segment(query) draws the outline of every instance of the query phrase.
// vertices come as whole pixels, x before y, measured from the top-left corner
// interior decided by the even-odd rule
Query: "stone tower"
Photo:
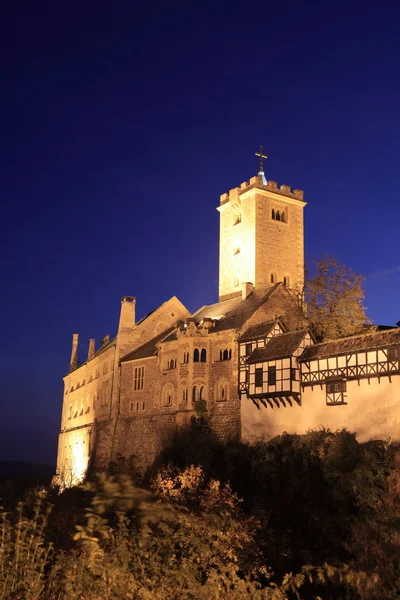
[[[277,186],[276,182],[266,180],[262,170],[257,176],[220,196],[220,205],[217,209],[220,213],[219,299],[223,300],[241,293],[241,284],[250,283],[257,288],[264,288],[280,281],[292,289],[302,290],[304,283],[304,258],[303,209],[306,204],[303,200],[303,190],[293,190],[287,185]]]

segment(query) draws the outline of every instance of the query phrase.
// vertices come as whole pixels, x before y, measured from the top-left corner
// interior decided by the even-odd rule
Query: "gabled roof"
[[[216,332],[231,329],[240,329],[254,313],[282,284],[278,283],[271,287],[252,291],[244,301],[240,295],[209,306],[204,306],[192,315],[198,322],[207,317],[209,318],[218,319],[212,332]]]
[[[272,330],[277,324],[281,327],[282,331],[286,331],[285,330],[282,324],[279,320],[274,320],[276,321],[266,323],[262,323],[248,328],[240,337],[238,341],[241,342],[245,342],[254,340],[266,337]]]
[[[303,361],[323,357],[348,354],[364,350],[372,350],[400,344],[400,328],[393,328],[393,329],[343,338],[324,343],[316,344],[305,349],[302,354],[299,360]]]
[[[151,357],[156,355],[157,351],[157,344],[167,337],[170,333],[174,331],[174,327],[172,327],[158,335],[153,338],[138,348],[123,357],[120,361],[120,363],[126,362],[139,359]]]
[[[248,363],[260,362],[289,357],[293,354],[300,344],[307,332],[307,330],[298,330],[300,331],[290,332],[272,337],[264,348],[258,348],[254,350],[247,360]]]

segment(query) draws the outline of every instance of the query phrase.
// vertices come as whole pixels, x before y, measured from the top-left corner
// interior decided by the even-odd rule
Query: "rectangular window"
[[[268,385],[276,385],[276,366],[269,366],[268,369]]]
[[[246,343],[246,356],[249,356],[252,352],[252,344],[250,343]]]
[[[261,368],[256,368],[255,373],[255,386],[258,387],[262,387],[263,383],[263,369]]]
[[[298,377],[297,376],[297,371],[299,371],[295,368],[291,368],[291,380],[296,381],[297,381]]]
[[[326,401],[327,405],[332,405],[345,404],[345,397],[346,399],[345,393],[347,389],[346,385],[346,381],[342,380],[337,380],[333,381],[328,381],[326,384]]]
[[[134,372],[134,391],[140,391],[144,389],[144,366],[140,367],[135,367]]]
[[[399,360],[399,349],[396,347],[390,347],[392,348],[388,348],[388,360],[390,361],[394,361]]]

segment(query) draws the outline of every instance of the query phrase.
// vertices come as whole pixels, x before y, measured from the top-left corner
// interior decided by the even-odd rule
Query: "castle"
[[[284,431],[299,433],[322,426],[335,430],[344,427],[356,432],[359,439],[382,438],[400,440],[400,328],[370,333],[316,345],[292,291],[302,291],[304,282],[303,192],[265,179],[261,162],[259,174],[220,197],[219,302],[200,308],[193,314],[174,296],[138,322],[135,318],[136,299],[130,295],[122,298],[118,331],[114,338],[104,337],[98,350],[91,338],[86,360],[78,363],[78,334],[73,334],[70,371],[64,378],[64,393],[55,482],[69,487],[83,480],[90,460],[96,470],[105,468],[112,462],[124,461],[141,472],[150,465],[180,427],[185,427],[200,406],[206,408],[211,425],[221,440],[239,439],[249,442],[268,439]]]

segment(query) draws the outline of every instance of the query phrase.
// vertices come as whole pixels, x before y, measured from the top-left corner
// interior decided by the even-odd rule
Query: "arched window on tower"
[[[276,210],[272,209],[272,213],[271,216],[274,221],[276,217],[275,211]]]
[[[281,221],[285,222],[285,214],[283,211],[281,214]]]
[[[276,210],[276,220],[279,221],[281,220],[281,217],[279,209],[277,212]]]
[[[271,273],[270,280],[271,283],[276,283],[276,277],[275,273]]]
[[[206,362],[206,350],[204,347],[201,351],[200,362]]]
[[[193,359],[194,362],[199,362],[199,349],[195,348],[194,350]]]
[[[285,286],[289,287],[290,285],[290,280],[289,276],[284,276],[283,282]]]

